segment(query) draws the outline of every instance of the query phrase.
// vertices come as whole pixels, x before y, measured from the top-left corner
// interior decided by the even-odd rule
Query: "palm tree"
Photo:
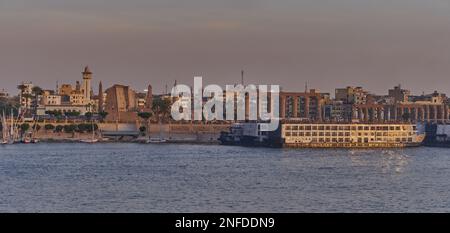
[[[93,113],[91,112],[86,112],[85,114],[85,118],[90,121],[92,119],[93,115]]]
[[[102,123],[103,122],[108,114],[108,112],[103,111],[98,113],[101,118]]]
[[[28,123],[24,123],[20,125],[21,135],[22,136],[30,129],[30,125]]]
[[[149,132],[149,118],[151,118],[153,114],[150,112],[141,112],[137,114],[139,115],[138,116],[143,119],[145,120],[146,126],[145,125],[146,130],[146,134],[150,133]]]
[[[25,91],[27,87],[25,86],[27,85],[21,84],[17,86],[17,89],[21,90],[20,91],[20,93],[26,92]]]
[[[88,112],[92,112],[92,107],[93,107],[92,103],[88,103],[86,106],[86,107],[88,110]]]
[[[6,99],[0,99],[0,112],[5,111],[3,112],[9,113],[12,109],[15,115],[19,114],[18,113],[18,110],[20,106],[19,100],[15,97],[16,98]]]
[[[170,112],[171,102],[169,99],[162,99],[159,97],[158,97],[153,100],[152,109],[153,113],[156,114],[158,122],[162,121],[161,120],[161,119],[165,119],[169,116]]]

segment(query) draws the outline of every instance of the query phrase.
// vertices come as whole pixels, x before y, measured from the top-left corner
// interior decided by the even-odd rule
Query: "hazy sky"
[[[332,93],[335,87],[350,85],[361,85],[374,92],[387,93],[387,88],[399,83],[419,94],[423,91],[430,92],[434,90],[450,92],[450,0],[206,0],[0,0],[0,87],[16,92],[15,87],[21,80],[27,80],[46,88],[54,88],[56,81],[73,83],[81,78],[81,72],[84,65],[89,65],[94,73],[94,87],[100,79],[106,87],[115,83],[128,84],[141,92],[150,82],[158,93],[163,91],[165,84],[172,85],[176,78],[179,83],[192,84],[194,75],[203,75],[205,83],[232,84],[240,81],[240,70],[245,69],[246,83],[263,84],[280,84],[284,90],[304,90],[305,80],[313,88]]]

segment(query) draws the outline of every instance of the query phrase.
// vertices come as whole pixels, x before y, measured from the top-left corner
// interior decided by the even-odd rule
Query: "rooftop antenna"
[[[58,92],[59,88],[59,83],[57,79],[56,84],[56,89],[55,91],[58,95],[59,90]]]
[[[244,70],[241,70],[241,85],[244,86]]]
[[[176,93],[177,91],[177,80],[175,80],[173,88],[173,91],[174,89]]]
[[[305,93],[309,92],[308,91],[308,84],[306,80],[305,82]]]
[[[165,85],[165,93],[167,96],[168,92],[168,87],[166,83]]]

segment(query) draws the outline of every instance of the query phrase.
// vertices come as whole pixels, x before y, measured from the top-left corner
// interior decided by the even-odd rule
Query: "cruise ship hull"
[[[237,124],[230,128],[230,132],[222,132],[219,141],[224,145],[257,146],[275,147],[296,148],[400,148],[421,146],[426,134],[419,133],[416,125],[410,124],[367,124],[353,123],[349,124],[311,123],[283,123],[278,131],[270,135],[258,131],[259,127],[254,124],[249,123],[247,124]]]
[[[286,142],[283,146],[283,147],[288,148],[359,148],[363,149],[374,148],[398,148],[413,147],[417,147],[423,145],[420,143],[292,143],[286,144]]]

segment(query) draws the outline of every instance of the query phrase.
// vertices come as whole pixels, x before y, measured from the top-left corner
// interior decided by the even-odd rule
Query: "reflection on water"
[[[405,151],[403,150],[390,150],[386,151],[383,151],[381,162],[381,165],[382,171],[386,173],[391,171],[392,170],[398,173],[402,173],[407,166],[408,164],[409,156],[403,152]]]
[[[407,155],[407,151],[412,151],[407,149],[375,149],[373,150],[349,150],[348,153],[349,156],[353,165],[358,166],[367,166],[371,165],[374,161],[373,156],[378,156],[377,160],[379,164],[378,168],[379,168],[382,173],[393,173],[391,172],[399,173],[403,172],[406,167],[408,166],[409,156]],[[364,156],[370,154],[370,157]]]
[[[49,144],[0,146],[0,211],[15,212],[227,212],[409,212],[450,212],[450,150],[437,148],[377,149],[373,150],[317,149],[278,149],[196,145],[162,145],[112,144],[93,145],[75,144]]]

